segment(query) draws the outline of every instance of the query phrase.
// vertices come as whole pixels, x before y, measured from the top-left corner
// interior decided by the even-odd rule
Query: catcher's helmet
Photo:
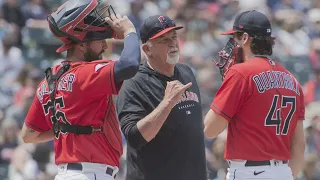
[[[74,43],[81,43],[95,40],[99,40],[106,39],[114,37],[113,31],[109,24],[103,19],[108,16],[109,16],[113,13],[115,13],[111,5],[104,5],[102,0],[69,0],[62,5],[54,12],[48,16],[49,27],[51,31],[55,36],[65,44],[55,51],[58,52],[62,52],[71,48]]]

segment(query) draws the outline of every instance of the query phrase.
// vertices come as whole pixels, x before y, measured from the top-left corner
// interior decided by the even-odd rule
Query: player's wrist
[[[136,33],[136,29],[135,28],[131,28],[127,30],[124,32],[124,37],[125,37],[131,33]]]
[[[172,109],[174,107],[175,103],[171,100],[164,98],[161,102],[162,105],[169,108],[170,109]]]

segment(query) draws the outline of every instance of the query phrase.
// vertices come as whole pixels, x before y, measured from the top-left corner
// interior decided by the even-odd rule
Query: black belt
[[[54,126],[55,130],[57,130],[63,132],[67,132],[77,134],[91,134],[95,132],[102,132],[102,128],[101,127],[97,128],[95,128],[91,126],[83,126],[75,125],[65,124],[60,122],[56,122],[55,127]]]
[[[83,169],[83,167],[81,163],[68,163],[67,166],[67,170],[75,170],[82,171]],[[106,171],[106,175],[107,173],[108,175],[113,176],[113,169],[109,167],[107,167]]]
[[[268,160],[264,160],[266,161],[246,161],[245,165],[246,167],[253,166],[258,166],[271,165],[271,162]],[[287,161],[282,161],[283,164],[287,164],[289,162]]]

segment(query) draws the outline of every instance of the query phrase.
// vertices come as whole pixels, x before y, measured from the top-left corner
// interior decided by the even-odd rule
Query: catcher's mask
[[[216,65],[219,69],[223,79],[231,66],[237,63],[241,63],[243,62],[243,58],[242,49],[234,40],[234,38],[230,38],[229,40],[223,49],[219,51],[217,57],[213,59]]]
[[[113,31],[109,24],[105,21],[105,17],[110,17],[112,13],[116,14],[111,5],[107,5],[103,3],[103,0],[69,0],[62,5],[54,12],[48,16],[49,27],[52,33],[60,40],[65,44],[55,52],[62,52],[71,48],[72,48],[74,43],[80,43],[97,40],[101,40],[111,38],[115,36]]]

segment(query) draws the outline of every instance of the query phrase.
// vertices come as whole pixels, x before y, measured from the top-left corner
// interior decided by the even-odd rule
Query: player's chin
[[[99,56],[99,60],[102,60],[103,58],[103,53],[106,51],[102,50],[99,54],[98,58]]]

